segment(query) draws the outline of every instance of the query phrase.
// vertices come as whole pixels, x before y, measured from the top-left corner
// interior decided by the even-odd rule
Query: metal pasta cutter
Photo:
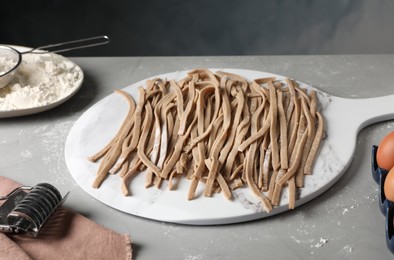
[[[40,183],[33,187],[29,186],[22,186],[17,188],[5,196],[0,196],[0,201],[5,200],[3,204],[0,207],[0,232],[18,234],[27,233],[35,237],[37,236],[41,228],[44,224],[55,211],[65,200],[70,192],[68,192],[63,198],[59,192],[53,185],[46,183]]]

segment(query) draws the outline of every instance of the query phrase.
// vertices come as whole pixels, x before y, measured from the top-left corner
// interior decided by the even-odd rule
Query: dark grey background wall
[[[4,43],[28,46],[39,46],[45,44],[104,34],[111,37],[110,45],[68,53],[69,56],[152,56],[175,55],[220,55],[279,54],[338,54],[369,53],[394,53],[394,1],[390,0],[256,0],[146,0],[142,1],[112,0],[11,0],[3,3],[0,9],[0,42]]]

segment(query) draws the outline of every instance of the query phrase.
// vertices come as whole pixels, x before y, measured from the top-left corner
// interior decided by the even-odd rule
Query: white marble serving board
[[[126,197],[122,195],[120,188],[120,177],[116,175],[110,175],[104,182],[98,190],[91,187],[97,171],[98,163],[92,163],[86,158],[102,148],[116,133],[128,110],[128,105],[120,95],[111,94],[88,109],[76,122],[69,133],[65,147],[65,159],[70,172],[77,183],[90,195],[109,206],[133,215],[160,221],[185,224],[200,225],[211,225],[241,222],[271,216],[288,210],[287,197],[287,189],[283,193],[281,203],[269,213],[264,212],[261,205],[248,188],[239,189],[234,192],[234,199],[230,201],[226,200],[221,194],[216,194],[212,197],[201,196],[203,185],[199,185],[197,192],[198,198],[191,201],[186,200],[190,182],[182,178],[177,185],[176,190],[169,191],[165,182],[161,189],[153,187],[144,189],[145,177],[144,173],[137,175],[131,182],[130,186],[131,196]],[[394,117],[394,95],[380,98],[362,99],[346,99],[333,96],[317,91],[320,104],[320,109],[326,121],[326,138],[323,142],[314,167],[313,174],[305,178],[305,187],[300,190],[296,205],[301,205],[320,195],[330,187],[341,177],[351,161],[356,142],[357,133],[364,125]],[[278,80],[285,77],[264,72],[236,69],[212,69],[212,71],[220,70],[241,75],[250,80],[263,77],[270,77],[275,76]],[[123,89],[130,93],[136,101],[138,97],[137,87],[145,85],[145,79]],[[181,71],[155,76],[163,78],[179,80],[184,77],[188,71]],[[311,88],[312,87],[300,82],[301,87]]]

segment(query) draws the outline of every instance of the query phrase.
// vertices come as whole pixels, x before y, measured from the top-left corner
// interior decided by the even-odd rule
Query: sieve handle
[[[109,43],[110,40],[108,36],[95,36],[97,37],[93,37],[76,40],[59,43],[51,44],[43,46],[33,48],[33,49],[23,52],[20,53],[24,54],[27,53],[31,53],[37,50],[49,52],[53,52],[57,53],[62,52],[78,49],[96,46],[103,45]]]

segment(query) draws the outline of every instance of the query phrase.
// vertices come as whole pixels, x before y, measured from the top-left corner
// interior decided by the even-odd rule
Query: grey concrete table
[[[114,89],[121,88],[153,75],[179,70],[207,67],[216,68],[238,68],[265,71],[288,76],[310,84],[330,94],[350,98],[359,98],[394,94],[394,55],[340,56],[254,56],[232,57],[150,57],[74,58],[73,60],[83,68],[86,78],[80,91],[66,103],[52,110],[40,114],[18,118],[0,119],[0,175],[12,178],[27,185],[33,185],[43,181],[51,182],[62,191],[71,191],[66,206],[117,232],[130,234],[134,243],[135,259],[184,259],[188,260],[221,259],[389,259],[394,256],[386,249],[383,216],[378,209],[378,189],[370,175],[370,154],[371,146],[378,143],[381,138],[394,128],[394,122],[382,122],[363,129],[359,134],[353,162],[344,175],[336,184],[321,196],[294,210],[272,217],[245,223],[220,226],[190,226],[171,224],[144,219],[123,213],[106,206],[85,193],[72,178],[66,166],[64,156],[64,144],[69,131],[80,115],[99,100],[112,93]]]

